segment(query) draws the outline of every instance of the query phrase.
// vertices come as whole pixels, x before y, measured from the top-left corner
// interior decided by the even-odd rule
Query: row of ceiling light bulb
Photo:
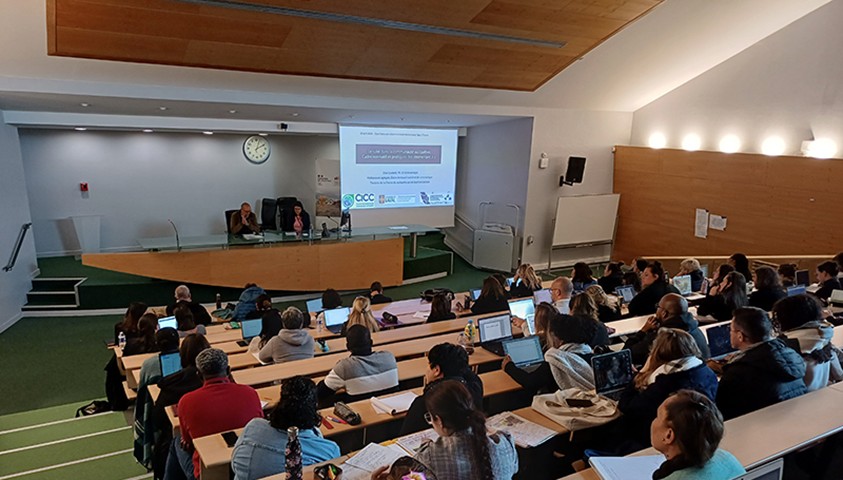
[[[802,151],[805,156],[817,158],[832,158],[837,152],[837,145],[832,139],[820,138],[815,140],[802,142]],[[771,136],[763,141],[761,147],[762,153],[769,156],[776,156],[781,155],[785,152],[786,146],[785,142],[781,137]],[[719,145],[719,150],[724,153],[737,153],[741,147],[741,141],[736,135],[730,134],[721,138]],[[688,151],[695,151],[701,149],[702,141],[698,134],[688,134],[682,139],[681,148]],[[649,148],[660,149],[667,147],[667,138],[662,132],[656,132],[649,136],[648,142]]]

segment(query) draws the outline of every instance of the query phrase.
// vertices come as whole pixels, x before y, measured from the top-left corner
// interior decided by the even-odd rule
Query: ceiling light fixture
[[[268,134],[266,133],[258,133],[258,135],[264,137],[268,136]]]
[[[803,141],[801,151],[806,156],[821,159],[825,159],[833,157],[837,152],[837,145],[833,140],[826,138],[821,138],[811,141]]]
[[[664,134],[660,132],[656,132],[651,134],[648,140],[648,144],[651,148],[656,149],[660,149],[665,147],[667,142],[666,138]]]
[[[80,102],[80,106],[86,108],[90,106],[90,104],[88,103],[83,103],[85,102],[81,103]]]
[[[692,133],[685,136],[682,141],[682,148],[687,151],[695,151],[701,149],[701,138],[696,134]]]
[[[762,144],[762,154],[770,156],[775,156],[782,155],[784,152],[786,147],[785,143],[783,139],[777,136],[771,136],[764,140]]]
[[[145,133],[151,133],[154,131],[151,129],[143,129],[142,131]]]
[[[212,135],[215,133],[211,131],[203,131],[202,133],[205,135]]]
[[[75,127],[74,130],[79,131],[85,131],[88,129],[84,127]]]
[[[160,106],[158,107],[160,111],[164,111],[168,110],[168,107],[164,106]]]
[[[229,110],[229,113],[231,114],[235,114],[238,112],[236,111],[238,110],[233,109]]]
[[[299,115],[299,113],[298,112],[295,112],[291,113],[291,116],[296,117],[300,116]]]
[[[737,136],[732,134],[728,134],[722,138],[719,144],[719,148],[721,152],[729,154],[737,152],[741,146],[741,141]]]

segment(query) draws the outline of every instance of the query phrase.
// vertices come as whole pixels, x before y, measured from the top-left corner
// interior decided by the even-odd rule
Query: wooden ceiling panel
[[[226,7],[211,3],[205,5],[174,0],[47,0],[48,50],[50,55],[247,71],[533,91],[605,39],[664,0],[427,0],[395,0],[388,2],[369,0],[238,0],[231,2],[276,8],[271,12]],[[280,8],[368,18],[369,24],[343,18],[305,18],[278,10]],[[418,25],[400,29],[371,23],[384,20],[407,22]],[[454,29],[459,31],[426,31],[426,27]],[[540,42],[565,43],[562,47]]]

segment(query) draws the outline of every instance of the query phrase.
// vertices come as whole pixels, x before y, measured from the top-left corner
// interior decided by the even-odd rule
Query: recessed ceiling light
[[[168,107],[164,106],[159,106],[159,110],[161,111],[165,111],[168,110]]]
[[[268,136],[268,134],[266,133],[260,133],[257,135],[264,137]]]
[[[692,133],[685,136],[682,141],[682,149],[689,151],[695,151],[700,149],[701,145],[701,138],[696,134]]]
[[[732,134],[728,134],[721,139],[719,146],[721,152],[726,153],[734,153],[738,151],[741,146],[741,141],[736,135]]]
[[[656,132],[651,135],[648,140],[648,145],[649,143],[650,148],[656,149],[660,149],[666,147],[667,140],[664,134],[660,132]]]
[[[231,114],[235,114],[238,112],[236,111],[238,110],[233,109],[229,110],[229,113]]]
[[[90,104],[88,103],[83,103],[85,102],[81,103],[80,104],[81,107],[85,107],[86,108],[90,106]]]
[[[296,117],[300,116],[299,115],[299,113],[298,112],[295,112],[291,113],[291,116]]]
[[[75,130],[78,131],[85,131],[88,129],[84,127],[75,127]]]
[[[151,129],[143,129],[142,131],[145,133],[151,133],[154,131]]]
[[[769,156],[775,156],[782,155],[784,152],[786,147],[785,143],[783,139],[777,136],[771,136],[764,140],[762,144],[762,154]]]
[[[202,133],[205,135],[212,135],[215,133],[211,131],[203,131]]]

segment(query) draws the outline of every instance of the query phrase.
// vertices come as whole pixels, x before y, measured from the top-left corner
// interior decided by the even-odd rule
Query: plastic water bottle
[[[301,445],[298,436],[298,427],[292,426],[287,429],[288,439],[285,451],[285,464],[286,478],[289,480],[303,480],[303,469]]]
[[[127,342],[126,336],[124,332],[120,331],[118,337],[118,346],[122,349],[124,348]]]
[[[322,314],[318,314],[320,315],[317,315],[317,322],[316,329],[318,334],[322,333],[324,329],[324,317]]]
[[[474,337],[476,333],[476,329],[474,324],[473,319],[469,319],[467,324],[464,329],[462,338],[464,339],[463,347],[473,350],[474,344]]]
[[[216,309],[218,310],[222,308],[221,296],[220,293],[217,293],[216,296]]]

